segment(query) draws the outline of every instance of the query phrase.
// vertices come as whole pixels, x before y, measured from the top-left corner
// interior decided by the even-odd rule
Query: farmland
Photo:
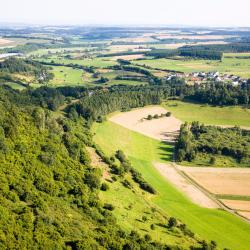
[[[0,150],[2,190],[0,199],[4,201],[0,208],[4,215],[0,220],[2,226],[0,248],[7,249],[10,242],[17,248],[26,248],[31,241],[34,248],[57,249],[151,249],[248,250],[250,245],[250,203],[249,168],[250,156],[249,145],[250,131],[250,42],[248,38],[250,30],[223,29],[148,27],[54,27],[44,26],[19,29],[0,29],[0,52],[3,56],[0,61],[0,95],[1,99]]]
[[[222,61],[223,62],[217,61],[202,60],[194,59],[196,60],[184,59],[156,59],[144,60],[136,61],[136,64],[149,66],[153,68],[168,70],[180,71],[186,73],[201,71],[209,72],[210,71],[218,71],[224,73],[236,75],[246,78],[250,77],[250,59],[242,57],[241,59],[235,58],[236,57],[230,58],[226,57],[226,53]]]
[[[172,147],[150,138],[114,124],[110,122],[106,122],[103,124],[96,124],[94,128],[95,136],[95,140],[108,155],[115,151],[118,148],[123,150],[128,156],[134,167],[140,171],[143,175],[143,177],[155,187],[159,193],[153,200],[155,204],[172,216],[176,216],[186,223],[190,228],[201,236],[207,239],[215,239],[221,247],[226,247],[234,249],[248,249],[245,247],[248,243],[246,241],[247,235],[243,236],[249,228],[249,225],[227,212],[219,210],[214,210],[202,208],[189,201],[181,192],[176,190],[173,186],[162,177],[153,166],[153,162],[162,162],[171,161]]]
[[[246,215],[250,212],[250,204],[249,200],[250,194],[250,185],[249,187],[250,179],[250,173],[249,169],[245,169],[213,168],[200,168],[184,167],[180,167],[180,169],[197,183],[204,188],[214,195],[221,199],[221,202],[225,204],[226,206],[239,212],[247,212]],[[249,219],[249,216],[243,216]]]
[[[225,125],[236,126],[234,125],[245,127],[249,127],[250,121],[250,113],[249,109],[242,107],[237,106],[217,107],[202,104],[186,102],[176,101],[168,101],[163,103],[163,107],[172,112],[174,116],[184,122],[187,121],[187,122],[198,121],[205,124],[214,125]]]

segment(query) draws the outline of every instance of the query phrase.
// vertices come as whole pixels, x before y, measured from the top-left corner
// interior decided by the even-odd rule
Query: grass
[[[233,195],[219,194],[217,194],[216,197],[217,199],[221,199],[234,200],[246,201],[250,201],[250,196]]]
[[[170,70],[181,71],[187,73],[201,71],[206,71],[204,72],[213,71],[218,71],[222,73],[226,73],[240,76],[246,78],[250,78],[250,58],[240,58],[242,59],[224,57],[221,62],[219,61],[211,60],[181,59],[176,60],[174,59],[161,59],[143,60],[135,61],[136,64],[145,65],[155,68]]]
[[[143,177],[157,190],[158,194],[152,201],[161,209],[166,212],[169,216],[173,216],[181,220],[188,225],[191,230],[196,233],[202,238],[208,240],[215,240],[221,249],[225,247],[232,249],[239,250],[248,250],[250,243],[249,235],[250,231],[250,225],[244,222],[236,216],[222,210],[215,210],[202,208],[194,204],[185,196],[164,179],[152,165],[153,162],[160,162],[169,161],[172,156],[172,147],[150,138],[119,126],[110,122],[106,122],[101,124],[95,124],[93,128],[95,142],[100,145],[107,155],[112,155],[116,149],[122,149],[129,158],[133,166],[142,173]]]
[[[75,69],[68,67],[58,66],[54,66],[52,72],[53,72],[55,76],[54,77],[50,82],[50,84],[60,85],[65,84],[63,85],[79,84],[84,83],[83,80],[83,76],[84,72],[83,71],[79,69]]]
[[[5,85],[10,87],[16,90],[22,90],[27,88],[17,83],[13,82],[5,82],[1,84],[0,85],[0,86]]]
[[[103,203],[108,203],[114,205],[115,209],[113,213],[117,219],[117,223],[125,230],[129,232],[132,230],[137,230],[142,236],[149,233],[153,240],[163,242],[169,244],[177,245],[181,245],[186,248],[189,248],[190,245],[194,240],[185,236],[177,230],[173,232],[166,227],[167,223],[167,218],[165,214],[161,211],[155,207],[144,192],[141,192],[140,188],[133,187],[133,190],[127,188],[122,185],[120,181],[117,181],[109,185],[110,189],[104,192],[100,192],[100,198]],[[130,183],[134,183],[130,178],[126,177]],[[150,227],[153,223],[155,227],[153,231]],[[142,218],[143,217],[147,218],[144,222]]]
[[[83,59],[68,59],[60,58],[57,56],[52,56],[48,59],[38,59],[38,60],[46,62],[51,62],[52,59],[55,63],[68,64],[76,64],[89,67],[91,66],[99,68],[104,68],[110,66],[112,66],[118,64],[114,61],[108,60],[105,58],[101,58]]]
[[[179,101],[168,101],[163,103],[163,107],[172,112],[175,117],[183,121],[183,122],[188,121],[186,122],[198,121],[205,124],[210,125],[228,125],[232,126],[236,125],[239,126],[243,126],[250,127],[250,110],[238,106],[216,107],[207,105],[197,104]]]

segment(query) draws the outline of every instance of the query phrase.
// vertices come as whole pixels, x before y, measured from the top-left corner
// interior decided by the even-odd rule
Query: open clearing
[[[250,196],[250,168],[223,168],[201,167],[202,168],[194,167],[181,167],[181,170],[187,174],[191,178],[200,185],[210,192],[214,194],[234,195],[245,196]]]
[[[234,125],[245,127],[250,127],[250,110],[240,107],[234,106],[220,107],[216,107],[208,105],[177,101],[167,101],[162,104],[163,107],[172,112],[173,116],[179,119],[183,122],[188,121],[186,122],[198,121],[207,125],[223,125],[236,126]]]
[[[209,208],[218,208],[220,207],[215,201],[210,198],[203,192],[197,187],[194,185],[186,178],[181,175],[176,168],[168,164],[160,163],[155,163],[154,165],[159,172],[169,181],[176,187],[186,195],[196,204],[202,207]]]
[[[158,106],[148,107],[133,110],[128,112],[120,113],[109,118],[109,120],[124,127],[148,136],[158,140],[170,142],[174,141],[177,135],[179,130],[182,123],[181,121],[172,116],[168,117],[159,118],[159,119],[148,120],[144,119],[149,115],[153,115],[157,114],[159,115],[164,114],[168,111],[162,107]]]

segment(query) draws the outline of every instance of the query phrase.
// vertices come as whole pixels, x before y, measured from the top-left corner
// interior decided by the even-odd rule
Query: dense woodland
[[[188,47],[182,47],[178,49],[155,49],[150,51],[145,54],[148,56],[152,56],[155,58],[166,58],[180,56],[186,57],[199,58],[211,60],[221,60],[223,55],[224,54],[220,51],[212,50],[206,50],[206,49],[202,47],[200,48],[195,46],[192,46]]]
[[[116,208],[109,204],[102,204],[98,197],[99,189],[105,190],[105,185],[102,185],[100,169],[91,167],[89,155],[86,150],[86,146],[94,147],[87,120],[71,113],[68,118],[63,116],[55,116],[53,112],[43,107],[47,97],[41,89],[35,92],[21,93],[8,88],[0,87],[0,155],[1,169],[0,173],[1,185],[0,197],[1,201],[0,210],[0,249],[7,249],[132,249],[180,249],[176,246],[168,246],[153,241],[149,236],[140,235],[136,231],[126,232],[117,225],[114,214]],[[120,167],[113,166],[114,174],[122,175],[122,171],[129,171],[137,184],[143,189],[151,193],[156,193],[152,186],[146,183],[140,174],[135,171],[125,156],[121,151],[117,151],[116,156],[120,163]],[[210,249],[210,244],[202,242],[200,247],[196,247],[191,249]],[[76,95],[76,92],[64,89],[57,95],[63,95],[63,91],[68,94]],[[177,225],[176,219],[172,218],[169,223],[169,228]],[[96,149],[99,154],[103,154],[100,150]],[[105,158],[112,164],[112,160]],[[215,249],[212,243],[211,249]]]
[[[48,83],[54,77],[53,73],[49,72],[49,68],[44,66],[41,64],[37,62],[30,60],[26,60],[19,58],[13,57],[11,57],[1,62],[0,63],[0,78],[2,79],[9,80],[13,78],[12,74],[23,74],[29,76],[35,76],[36,80],[40,83]]]
[[[199,153],[207,154],[211,156],[211,164],[215,164],[215,155],[221,155],[227,157],[232,157],[238,162],[247,166],[250,167],[250,132],[246,130],[243,130],[237,127],[233,128],[224,128],[212,126],[205,126],[196,122],[194,122],[190,125],[186,123],[181,127],[180,132],[176,146],[176,155],[178,161],[190,161],[194,160]]]

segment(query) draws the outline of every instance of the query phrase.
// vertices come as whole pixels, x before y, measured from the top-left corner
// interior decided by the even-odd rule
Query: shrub
[[[111,204],[107,203],[105,203],[103,207],[105,209],[111,211],[112,211],[116,208]]]
[[[172,217],[171,216],[168,222],[168,227],[171,228],[176,227],[177,226],[177,222],[176,218]]]
[[[109,185],[106,183],[102,183],[101,188],[102,191],[106,191],[109,190]]]

